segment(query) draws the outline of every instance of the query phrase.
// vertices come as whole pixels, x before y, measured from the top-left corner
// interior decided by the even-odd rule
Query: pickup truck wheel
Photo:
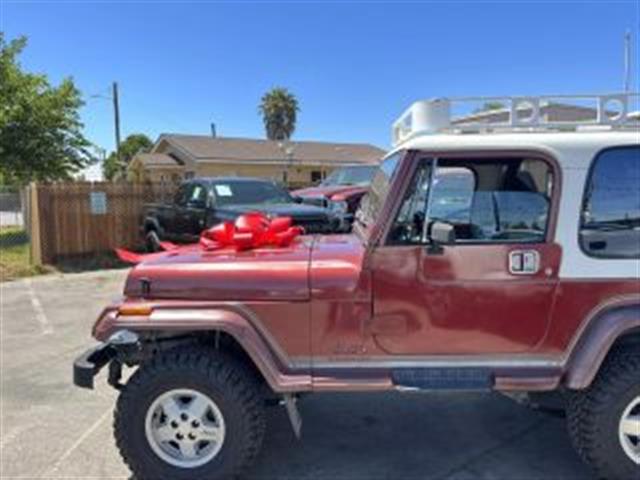
[[[252,374],[233,358],[204,350],[195,349],[168,353],[160,355],[138,369],[124,388],[118,400],[114,423],[116,443],[125,462],[138,480],[162,479],[189,480],[209,480],[226,478],[239,473],[249,466],[260,450],[265,428],[263,405],[259,387]]]
[[[628,480],[640,478],[640,352],[627,349],[613,353],[606,361],[593,383],[587,390],[573,393],[569,396],[568,409],[568,425],[573,444],[583,460],[592,465],[600,476],[612,480]]]
[[[145,240],[145,244],[147,252],[152,253],[157,252],[161,250],[160,239],[156,230],[150,230],[146,233]]]

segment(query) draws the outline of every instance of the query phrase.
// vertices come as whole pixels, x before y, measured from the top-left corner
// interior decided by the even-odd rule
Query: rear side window
[[[603,151],[595,159],[587,182],[581,215],[580,242],[582,249],[590,256],[601,258],[640,258],[640,147],[622,147]]]

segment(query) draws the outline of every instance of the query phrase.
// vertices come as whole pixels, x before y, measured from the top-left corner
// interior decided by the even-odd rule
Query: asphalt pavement
[[[245,476],[246,480],[307,479],[387,479],[488,480],[563,479],[588,480],[594,478],[572,450],[563,419],[527,409],[498,394],[320,394],[307,396],[299,403],[303,421],[302,440],[295,440],[283,408],[269,408],[267,433],[263,450],[256,464]],[[112,435],[112,412],[117,393],[100,377],[95,391],[78,390],[71,383],[71,366],[74,358],[94,343],[89,334],[92,323],[103,306],[120,293],[126,270],[54,275],[0,284],[0,479],[126,479],[130,476],[115,447]]]

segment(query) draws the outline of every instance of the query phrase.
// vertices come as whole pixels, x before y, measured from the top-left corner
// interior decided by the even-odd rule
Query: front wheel
[[[265,426],[259,386],[252,374],[234,359],[217,353],[196,349],[162,354],[138,369],[121,393],[117,405],[114,422],[116,442],[122,456],[137,479],[209,480],[227,478],[240,472],[250,464],[260,450]]]
[[[586,391],[574,392],[569,396],[567,416],[571,438],[580,456],[596,470],[600,477],[612,480],[636,480],[640,478],[640,350],[623,349],[613,353],[608,357],[593,383]]]

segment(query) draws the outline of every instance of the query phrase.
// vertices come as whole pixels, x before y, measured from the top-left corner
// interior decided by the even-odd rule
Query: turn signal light
[[[149,316],[152,312],[152,307],[147,304],[143,304],[133,303],[131,304],[125,304],[121,305],[118,309],[118,316]]]

